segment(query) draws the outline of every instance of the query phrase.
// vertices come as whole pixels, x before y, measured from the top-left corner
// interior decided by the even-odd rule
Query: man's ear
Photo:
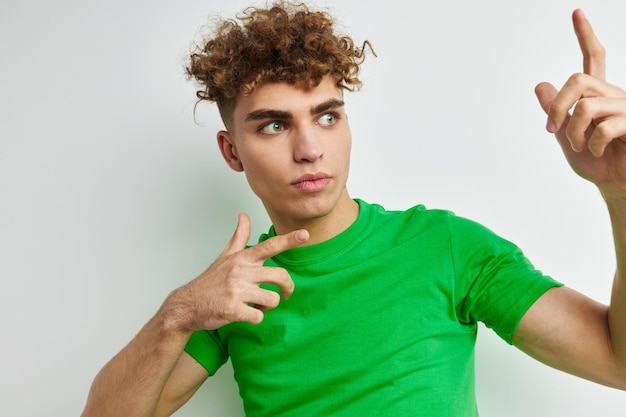
[[[217,133],[217,139],[219,148],[224,159],[229,166],[234,170],[238,172],[243,172],[244,170],[243,165],[239,158],[235,143],[231,134],[227,131],[222,130]]]

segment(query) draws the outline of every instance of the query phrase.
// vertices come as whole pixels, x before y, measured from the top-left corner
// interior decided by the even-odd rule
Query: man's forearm
[[[166,385],[178,363],[185,346],[193,331],[201,329],[214,330],[233,322],[259,323],[263,318],[264,312],[278,306],[281,298],[272,290],[261,288],[260,283],[272,284],[280,288],[280,295],[287,299],[295,288],[287,271],[282,268],[262,266],[266,260],[293,247],[300,246],[308,240],[310,234],[303,230],[296,230],[286,234],[275,236],[248,249],[247,244],[250,237],[250,225],[248,216],[241,213],[235,233],[226,248],[210,267],[192,281],[170,294],[160,309],[131,342],[103,368],[94,381],[83,417],[140,416],[167,415],[187,400],[206,378],[208,374],[202,366],[193,361],[194,369],[187,360],[179,366],[185,377],[172,379],[172,384]]]
[[[180,330],[172,318],[173,312],[164,304],[151,320],[142,328],[135,338],[102,369],[93,382],[82,417],[119,416],[153,416],[163,389],[182,352],[190,334]]]
[[[612,197],[604,194],[611,220],[616,256],[616,269],[611,298],[611,302],[608,314],[608,322],[611,339],[611,343],[617,364],[622,368],[621,371],[626,375],[626,197]]]

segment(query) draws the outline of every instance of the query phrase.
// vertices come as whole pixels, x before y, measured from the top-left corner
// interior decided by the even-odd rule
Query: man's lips
[[[315,174],[307,174],[302,176],[292,183],[292,185],[301,190],[311,192],[315,192],[323,190],[330,182],[331,178],[329,175],[321,173],[317,173]]]

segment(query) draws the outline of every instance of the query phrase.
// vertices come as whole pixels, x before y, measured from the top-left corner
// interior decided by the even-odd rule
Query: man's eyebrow
[[[313,115],[319,114],[331,109],[341,107],[343,107],[345,104],[343,100],[335,99],[330,99],[312,108],[310,112],[312,116]]]
[[[270,119],[288,120],[293,119],[293,114],[290,112],[280,110],[264,109],[259,109],[246,114],[245,121],[263,120]],[[345,104],[343,100],[335,99],[330,99],[315,106],[310,109],[310,114],[313,115],[319,114],[334,108],[343,107]]]
[[[245,117],[245,121],[261,120],[268,119],[279,119],[283,120],[288,119],[292,119],[293,115],[289,112],[278,110],[263,109],[259,109],[251,112]]]

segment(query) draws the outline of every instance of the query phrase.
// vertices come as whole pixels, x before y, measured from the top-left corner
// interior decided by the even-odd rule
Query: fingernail
[[[305,230],[299,230],[296,235],[296,239],[301,242],[307,241],[309,236],[307,231]]]
[[[549,119],[548,120],[546,127],[546,128],[549,132],[554,133],[556,132],[556,124],[553,120]]]

